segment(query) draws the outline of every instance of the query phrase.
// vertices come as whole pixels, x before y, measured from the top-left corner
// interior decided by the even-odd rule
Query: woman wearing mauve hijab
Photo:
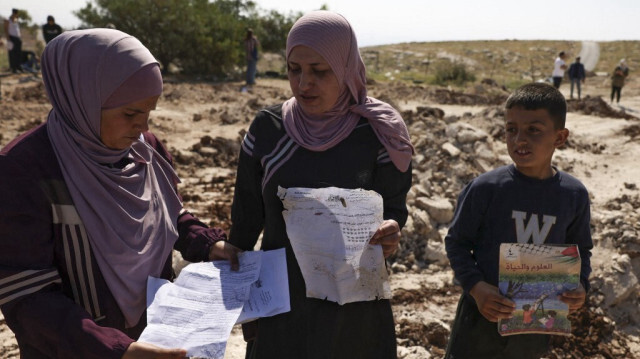
[[[258,113],[243,141],[239,162],[232,214],[230,242],[244,250],[252,249],[262,231],[262,249],[286,248],[291,312],[257,320],[257,324],[245,325],[245,338],[249,340],[247,358],[396,358],[396,346],[392,310],[388,300],[363,301],[340,305],[334,302],[306,297],[304,279],[287,235],[282,203],[276,194],[278,188],[305,187],[310,188],[337,187],[350,189],[361,188],[375,191],[382,196],[384,203],[384,221],[369,243],[381,245],[385,258],[395,252],[400,238],[400,230],[407,218],[406,195],[411,185],[411,158],[413,150],[406,127],[398,112],[388,104],[367,96],[365,69],[359,53],[354,32],[345,17],[328,11],[314,11],[296,21],[288,36],[286,50],[289,82],[294,96],[283,104],[266,108]]]
[[[172,279],[171,252],[173,248],[180,250],[184,258],[192,262],[227,258],[237,265],[236,248],[227,243],[225,233],[217,228],[209,228],[184,209],[176,190],[178,179],[171,165],[171,157],[159,140],[148,129],[148,119],[162,92],[162,79],[157,61],[135,37],[108,28],[64,32],[47,45],[42,56],[43,79],[52,108],[45,123],[15,139],[0,152],[0,305],[8,325],[16,335],[22,358],[183,358],[187,353],[181,349],[164,349],[135,341],[146,325],[146,280],[149,275]]]

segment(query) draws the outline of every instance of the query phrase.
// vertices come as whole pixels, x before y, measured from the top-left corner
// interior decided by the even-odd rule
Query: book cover
[[[501,335],[530,334],[536,333],[541,334],[570,335],[571,331],[570,322],[567,318],[568,312],[568,305],[560,301],[560,296],[563,292],[576,289],[579,285],[581,262],[577,245],[543,245],[512,243],[503,243],[500,248],[499,271],[499,289],[502,294],[516,303],[516,310],[512,319],[502,319],[498,321],[498,330]]]

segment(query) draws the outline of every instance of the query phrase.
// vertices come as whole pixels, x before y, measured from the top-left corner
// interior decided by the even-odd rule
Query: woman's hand
[[[498,288],[483,281],[481,281],[473,286],[469,293],[475,299],[479,312],[489,321],[496,322],[500,319],[508,319],[512,317],[515,310],[515,303],[502,295]]]
[[[565,292],[561,294],[560,300],[569,306],[569,311],[570,313],[574,312],[584,305],[586,297],[586,292],[581,283],[579,287],[574,290]]]
[[[187,351],[183,349],[165,349],[148,343],[138,342],[132,342],[122,357],[122,359],[181,359],[186,358]]]
[[[209,260],[229,260],[233,271],[237,271],[239,269],[238,254],[243,251],[226,241],[220,241],[216,241],[211,247],[209,253]]]
[[[401,236],[401,232],[398,223],[394,220],[385,220],[377,230],[371,239],[369,243],[373,245],[378,244],[382,245],[383,253],[385,258],[396,252]]]

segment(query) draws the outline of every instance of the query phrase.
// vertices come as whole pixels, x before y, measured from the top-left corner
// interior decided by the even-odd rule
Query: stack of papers
[[[190,264],[183,269],[174,283],[161,279],[149,277],[147,289],[147,326],[138,340],[167,348],[182,348],[187,350],[187,355],[191,357],[210,358],[223,358],[228,338],[234,324],[245,322],[290,311],[288,283],[285,249],[269,251],[244,252],[239,256],[240,266],[239,271],[231,271],[229,261],[218,261]]]

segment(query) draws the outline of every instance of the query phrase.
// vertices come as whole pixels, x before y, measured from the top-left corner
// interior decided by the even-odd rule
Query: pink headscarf
[[[159,276],[178,236],[177,218],[182,205],[173,188],[178,179],[171,166],[152,148],[142,141],[135,142],[129,149],[117,150],[107,148],[100,140],[101,110],[108,100],[115,107],[162,94],[162,81],[157,62],[148,50],[135,38],[120,31],[109,29],[90,29],[64,32],[47,45],[42,56],[42,69],[44,84],[53,107],[48,116],[48,133],[69,191],[85,228],[96,260],[105,280],[125,317],[127,326],[135,326],[146,308],[146,283],[148,275]],[[118,162],[127,156],[132,162],[121,169],[104,165]],[[133,77],[144,81],[127,81]]]
[[[409,167],[413,150],[407,128],[398,111],[386,103],[367,96],[366,86],[366,70],[359,51],[355,34],[347,20],[341,15],[327,11],[313,11],[298,19],[290,31],[287,39],[286,54],[288,59],[294,47],[302,45],[311,48],[320,54],[329,64],[342,88],[342,92],[333,108],[318,117],[305,114],[294,97],[283,103],[283,120],[286,132],[298,145],[313,151],[323,151],[334,146],[346,138],[356,126],[361,117],[367,118],[379,140],[385,146],[393,163],[400,171],[405,172]]]

